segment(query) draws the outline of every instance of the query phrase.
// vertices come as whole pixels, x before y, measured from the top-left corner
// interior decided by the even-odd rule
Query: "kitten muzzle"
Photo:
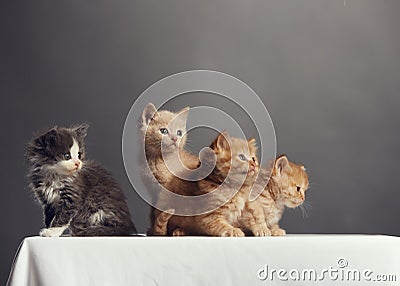
[[[303,204],[304,200],[304,199],[300,201],[289,201],[290,205],[286,205],[291,208],[295,208]]]

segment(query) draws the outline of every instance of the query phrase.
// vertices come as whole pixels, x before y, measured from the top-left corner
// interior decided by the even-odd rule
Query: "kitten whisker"
[[[300,204],[300,208],[302,212],[303,218],[304,219],[308,218],[308,214],[306,209],[305,206],[301,205]]]
[[[312,206],[310,202],[308,201],[309,202],[305,201],[303,203],[304,208],[307,208],[312,209]]]

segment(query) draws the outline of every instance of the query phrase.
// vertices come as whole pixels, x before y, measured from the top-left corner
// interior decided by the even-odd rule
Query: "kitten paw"
[[[257,225],[253,227],[252,231],[255,237],[256,236],[271,236],[272,234],[270,230],[264,225]]]
[[[187,236],[188,234],[184,229],[180,228],[176,228],[172,233],[172,236]]]
[[[233,228],[228,230],[227,230],[222,233],[221,236],[226,237],[244,237],[245,235],[243,231],[239,228]]]
[[[284,236],[286,235],[286,231],[285,230],[280,228],[275,228],[277,229],[273,229],[271,230],[272,236]]]
[[[53,227],[49,228],[45,228],[40,231],[39,235],[43,237],[57,237],[61,236],[64,231],[67,228],[65,227]]]

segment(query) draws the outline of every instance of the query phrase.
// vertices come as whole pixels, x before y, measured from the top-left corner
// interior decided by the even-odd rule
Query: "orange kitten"
[[[166,160],[171,163],[175,174],[186,171],[186,168],[195,169],[199,164],[199,158],[184,150],[184,146],[186,141],[186,124],[189,106],[176,113],[164,110],[158,111],[152,103],[149,103],[144,110],[141,118],[139,122],[139,127],[141,132],[144,137],[146,159],[149,167],[152,174],[145,174],[152,179],[153,174],[157,182],[151,187],[155,188],[158,183],[171,192],[187,195],[195,191],[196,184],[190,181],[186,181],[179,178],[172,173],[165,163]],[[153,227],[155,219],[160,212],[152,207],[151,216],[151,224]],[[152,230],[148,231],[151,235]],[[184,165],[181,164],[181,159]]]
[[[139,125],[141,131],[144,136],[145,150],[146,158],[150,168],[157,180],[162,184],[166,184],[176,177],[167,167],[164,161],[170,159],[179,163],[179,156],[185,166],[177,165],[172,167],[179,172],[179,168],[185,167],[191,169],[195,169],[199,163],[198,157],[191,154],[184,149],[186,141],[186,125],[189,108],[189,106],[176,113],[165,110],[157,111],[153,104],[149,103],[144,110]]]
[[[286,207],[294,208],[299,206],[305,201],[305,192],[307,191],[309,183],[307,174],[303,165],[298,165],[289,161],[285,155],[282,155],[275,160],[270,179],[265,189],[255,201],[260,204],[264,212],[263,216],[269,229],[269,235],[276,236],[282,236],[286,234],[285,230],[279,227],[279,222]],[[241,218],[241,225],[250,228],[253,219],[253,215],[247,209]],[[260,175],[265,176],[269,175],[269,171],[262,169]]]
[[[262,215],[263,213],[261,208],[257,203],[248,203],[248,197],[258,171],[258,164],[256,154],[256,148],[254,138],[248,141],[236,138],[230,138],[227,132],[223,132],[213,142],[210,147],[215,152],[216,158],[216,165],[213,171],[204,179],[198,182],[199,189],[201,193],[208,193],[213,191],[222,185],[220,189],[216,190],[217,194],[214,198],[225,204],[210,213],[202,215],[188,217],[178,216],[171,216],[168,228],[173,235],[188,235],[235,236],[244,236],[243,232],[238,226],[238,220],[245,207],[259,219],[249,219],[249,227],[255,236],[263,236],[268,234],[268,230]],[[157,235],[165,235],[166,226],[165,225],[171,215],[164,212],[157,219]],[[240,189],[236,193],[229,201],[225,203],[224,198],[228,192]]]

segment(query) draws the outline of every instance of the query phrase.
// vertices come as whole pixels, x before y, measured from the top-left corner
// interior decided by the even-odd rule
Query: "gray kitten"
[[[30,187],[43,207],[45,228],[40,231],[40,236],[59,236],[68,228],[72,236],[92,236],[125,235],[135,234],[136,230],[131,218],[125,197],[120,187],[110,174],[96,162],[85,160],[85,149],[84,139],[87,133],[88,125],[84,124],[70,128],[54,127],[33,139],[26,147],[26,157],[30,165],[28,177],[30,182]]]

